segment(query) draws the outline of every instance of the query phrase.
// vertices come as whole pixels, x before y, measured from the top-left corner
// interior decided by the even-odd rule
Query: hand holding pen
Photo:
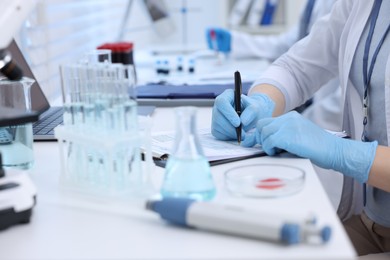
[[[252,94],[249,96],[241,95],[241,78],[238,71],[235,75],[235,89],[227,89],[215,99],[212,115],[211,133],[216,138],[220,140],[238,140],[239,142],[245,139],[245,133],[256,126],[258,120],[267,117],[271,117],[275,106],[274,102],[266,95],[260,93]]]

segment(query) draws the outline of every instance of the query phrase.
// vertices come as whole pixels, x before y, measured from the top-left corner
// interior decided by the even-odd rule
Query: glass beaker
[[[33,138],[32,123],[25,123],[27,124],[4,126],[6,127],[0,127],[0,149],[3,159],[3,166],[9,167],[13,167],[21,169],[28,169],[32,167],[34,159],[32,146],[33,142]],[[35,82],[32,79],[24,77],[18,81],[12,81],[6,78],[0,78],[0,106],[11,108],[15,108],[28,111],[31,111],[31,100],[30,91],[31,85]]]
[[[179,107],[174,109],[176,117],[176,134],[174,147],[168,159],[165,171],[165,175],[161,191],[162,197],[184,197],[199,200],[210,200],[215,196],[216,191],[212,177],[208,160],[204,155],[196,131],[196,107]]]

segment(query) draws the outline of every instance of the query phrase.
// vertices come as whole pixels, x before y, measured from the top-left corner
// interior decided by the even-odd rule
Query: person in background
[[[343,221],[344,226],[358,254],[363,255],[377,253],[390,252],[390,122],[389,118],[390,108],[390,1],[374,0],[338,0],[330,14],[317,22],[308,36],[294,45],[288,52],[274,62],[253,85],[249,92],[248,96],[242,95],[242,113],[239,117],[232,106],[234,97],[233,90],[227,90],[216,98],[213,109],[212,134],[217,138],[223,140],[236,139],[236,128],[242,123],[242,146],[252,146],[258,142],[267,154],[274,155],[281,150],[309,159],[315,164],[323,168],[336,170],[344,174],[345,182],[343,193],[349,193],[348,201],[345,205],[359,203],[364,207],[361,212]],[[291,109],[309,98],[326,82],[335,76],[339,77],[342,90],[343,112],[343,127],[350,135],[352,139],[344,139],[329,133]],[[359,187],[363,187],[363,196],[359,198],[355,196],[354,190]]]
[[[314,23],[330,12],[336,0],[307,0],[301,13],[299,21],[291,29],[284,33],[277,35],[253,35],[236,31],[231,31],[220,28],[208,28],[206,31],[207,44],[210,49],[214,48],[211,37],[211,31],[215,32],[218,50],[229,55],[233,59],[256,58],[260,58],[272,61],[278,58],[286,52],[298,41],[308,35]],[[295,110],[302,112],[304,116],[325,129],[336,131],[342,131],[342,118],[341,95],[338,78],[336,77],[325,83],[323,87],[315,94],[313,98],[303,104],[299,104]],[[317,173],[332,203],[333,207],[337,210],[341,197],[341,193],[343,182],[343,176],[336,172],[315,167]]]
[[[307,0],[306,4],[303,9],[298,23],[286,32],[278,35],[253,35],[246,33],[232,30],[231,31],[221,28],[210,28],[206,29],[206,38],[209,49],[215,48],[212,41],[212,35],[211,31],[214,31],[217,42],[218,51],[228,54],[233,58],[237,59],[252,58],[260,58],[272,61],[278,58],[283,54],[288,51],[291,46],[301,39],[308,35],[313,24],[319,19],[330,12],[334,3],[337,0]],[[325,129],[336,131],[341,131],[341,108],[340,106],[341,90],[337,79],[332,79],[321,91],[317,93],[312,100],[295,108],[298,111],[302,112],[305,116]]]

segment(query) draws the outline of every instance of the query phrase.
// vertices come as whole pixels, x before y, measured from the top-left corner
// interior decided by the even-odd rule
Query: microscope
[[[2,156],[0,153],[0,231],[13,225],[21,223],[29,223],[32,212],[32,209],[35,204],[36,196],[36,189],[26,172],[21,170],[10,168],[6,170],[3,166]],[[2,30],[0,37],[0,71],[4,76],[10,80],[20,80],[23,76],[23,72],[12,59],[12,54],[7,49],[21,25],[35,5],[35,1],[31,0],[27,1],[19,0],[0,0],[0,8],[1,12],[0,19],[0,27]],[[0,128],[12,125],[20,125],[36,121],[38,118],[38,113],[10,107],[0,107]],[[1,136],[4,131],[0,133],[0,145],[6,145],[13,140],[7,140],[7,136]]]
[[[17,224],[24,223],[29,223],[32,212],[32,208],[34,207],[36,200],[36,188],[26,173],[19,170],[11,169],[6,171],[2,165],[2,159],[0,153],[0,231]]]

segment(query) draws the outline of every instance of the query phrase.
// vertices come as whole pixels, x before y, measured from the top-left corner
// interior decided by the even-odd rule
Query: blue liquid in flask
[[[196,133],[195,117],[196,111],[196,107],[180,107],[175,108],[176,116],[176,132],[175,145],[166,165],[164,181],[161,190],[162,197],[180,197],[189,198],[197,200],[210,200],[215,196],[216,192],[208,161],[204,155]]]
[[[209,200],[213,198],[216,193],[212,177],[211,176],[210,167],[206,158],[202,157],[195,159],[182,159],[173,157],[168,160],[166,167],[166,171],[163,188],[162,187],[161,193],[163,197],[184,197],[199,200]]]

